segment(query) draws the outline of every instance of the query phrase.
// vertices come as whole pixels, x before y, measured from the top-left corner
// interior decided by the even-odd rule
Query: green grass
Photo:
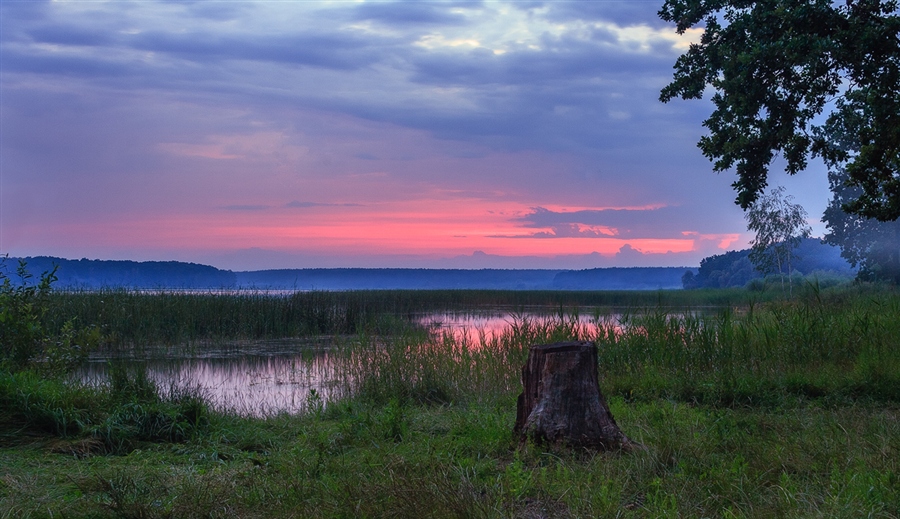
[[[647,451],[628,454],[550,451],[528,447],[516,450],[510,431],[513,413],[508,405],[414,406],[404,408],[399,418],[395,409],[345,404],[320,415],[247,421],[222,416],[214,420],[211,437],[183,444],[154,444],[122,456],[74,457],[52,441],[38,440],[24,446],[0,449],[0,516],[7,517],[728,517],[896,517],[900,512],[899,409],[856,405],[835,408],[807,404],[782,410],[713,408],[663,401],[633,404],[612,397],[611,410],[629,434],[649,447]]]
[[[448,336],[430,338],[394,323],[388,336],[364,330],[334,338],[344,398],[327,404],[311,397],[305,414],[246,418],[209,409],[198,392],[156,387],[138,372],[120,372],[114,390],[68,385],[26,374],[0,376],[0,517],[107,517],[112,518],[255,517],[900,517],[900,294],[873,286],[821,291],[810,285],[794,299],[731,305],[710,315],[650,305],[626,314],[620,324],[597,312],[597,326],[584,330],[570,312],[548,322],[521,320],[499,337],[456,340]],[[599,453],[523,445],[512,434],[521,368],[529,345],[570,339],[595,340],[599,346],[601,387],[620,426],[629,437],[647,446],[647,451]],[[448,293],[398,296],[444,302],[443,296],[487,299],[487,295]],[[120,445],[104,437],[104,426],[119,432]],[[690,307],[703,307],[709,301],[701,294]]]
[[[775,292],[753,293],[736,290],[663,291],[602,291],[598,292],[453,290],[389,290],[333,292],[301,292],[288,296],[256,292],[232,294],[200,293],[151,293],[120,290],[53,292],[48,299],[47,328],[58,331],[70,319],[83,326],[96,326],[105,333],[107,343],[115,346],[178,345],[193,342],[226,339],[256,339],[368,333],[378,335],[395,332],[413,317],[427,311],[463,311],[501,307],[514,310],[537,306],[565,311],[586,307],[634,307],[672,308],[688,306],[715,306],[745,304],[753,297],[757,300],[777,297]]]
[[[199,390],[185,387],[160,388],[142,372],[113,366],[109,385],[93,386],[42,377],[31,371],[0,374],[0,444],[15,444],[26,436],[50,436],[65,440],[73,440],[72,452],[86,455],[99,453],[110,454],[123,454],[135,449],[138,445],[157,442],[174,443],[184,442],[204,432],[209,422],[209,406]]]

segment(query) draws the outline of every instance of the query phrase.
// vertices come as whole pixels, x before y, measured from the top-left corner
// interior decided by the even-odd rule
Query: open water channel
[[[82,380],[93,383],[103,383],[107,378],[111,361],[146,369],[149,376],[163,389],[174,387],[196,388],[218,407],[243,414],[256,416],[304,410],[312,395],[327,401],[334,394],[331,382],[336,376],[331,338],[231,342],[183,350],[179,349],[134,356],[113,358],[100,356],[92,357],[75,375]],[[554,319],[553,315],[538,312],[525,314],[500,311],[475,313],[430,313],[420,317],[418,322],[436,334],[449,334],[458,339],[468,338],[473,344],[479,344],[482,337],[489,338],[502,333],[523,319],[538,322]],[[596,322],[594,317],[585,315],[577,318],[581,326],[590,327]]]

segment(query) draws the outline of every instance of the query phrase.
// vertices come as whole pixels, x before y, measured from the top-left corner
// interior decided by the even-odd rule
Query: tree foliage
[[[687,271],[682,279],[684,288],[714,288],[755,286],[763,286],[765,283],[758,283],[764,275],[749,261],[750,249],[743,249],[702,258],[697,274]],[[813,276],[820,282],[830,283],[850,280],[857,273],[841,255],[840,250],[815,238],[808,238],[801,241],[799,245],[794,251],[797,255],[792,261],[793,276]]]
[[[823,220],[829,230],[825,237],[826,242],[840,247],[842,256],[855,266],[859,265],[858,278],[865,280],[884,280],[900,284],[900,221],[883,222],[861,216],[852,210],[867,195],[855,179],[865,180],[865,176],[853,168],[845,167],[840,160],[827,158],[862,154],[867,148],[867,143],[861,140],[862,130],[873,117],[873,107],[860,95],[856,94],[840,101],[839,106],[845,117],[828,121],[818,132],[830,153],[826,158],[829,169],[829,181],[833,196],[823,215]],[[894,170],[900,170],[900,161],[895,154],[893,166]]]
[[[847,184],[848,174],[842,167],[829,171],[829,178],[833,196],[823,215],[823,219],[829,231],[824,238],[827,243],[841,247],[841,256],[855,266],[859,266],[858,277],[863,280],[874,281],[889,281],[900,285],[900,221],[882,222],[846,212],[844,208],[848,200],[858,199],[860,189]]]
[[[773,273],[780,274],[783,286],[785,274],[790,278],[792,271],[792,261],[795,249],[803,239],[809,237],[811,229],[807,222],[807,214],[801,205],[793,203],[793,197],[784,193],[784,187],[778,187],[759,197],[747,213],[748,229],[756,234],[751,243],[750,261],[764,274]]]
[[[56,269],[44,272],[36,283],[31,282],[33,276],[28,271],[25,261],[19,261],[16,271],[17,283],[13,283],[10,275],[5,270],[5,257],[0,263],[0,370],[18,371],[32,369],[51,375],[61,375],[71,370],[84,360],[89,350],[100,343],[102,337],[97,327],[77,327],[73,319],[68,320],[58,333],[51,333],[45,325],[44,318],[47,312],[52,285],[56,280]]]
[[[897,168],[900,145],[900,20],[897,0],[848,0],[842,6],[829,0],[666,0],[659,14],[662,19],[676,23],[679,34],[699,25],[705,28],[701,39],[676,61],[673,81],[662,90],[660,98],[664,103],[676,97],[698,100],[710,86],[715,110],[703,124],[710,132],[697,144],[719,172],[735,167],[738,178],[733,184],[737,192],[736,203],[747,210],[767,187],[768,169],[778,153],[785,159],[787,172],[792,175],[805,168],[810,157],[821,156],[828,162],[844,166],[849,174],[848,183],[860,189],[859,197],[845,202],[847,212],[890,221],[900,216],[900,175]],[[827,125],[846,127],[862,145],[855,154],[831,145],[815,124],[827,109]]]

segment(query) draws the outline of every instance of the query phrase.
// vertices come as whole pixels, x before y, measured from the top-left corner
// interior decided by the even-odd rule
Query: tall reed
[[[342,345],[346,391],[383,403],[389,401],[450,402],[489,398],[511,399],[520,389],[520,371],[531,345],[568,340],[589,340],[598,343],[602,390],[609,394],[637,400],[669,399],[727,405],[742,404],[778,405],[788,398],[862,398],[900,402],[900,296],[894,292],[846,291],[823,293],[813,287],[802,298],[723,308],[713,313],[661,308],[635,309],[622,315],[596,313],[591,324],[586,326],[576,311],[562,312],[550,319],[515,318],[505,332],[492,336],[474,333],[459,338],[449,334],[382,337],[363,335]]]
[[[574,291],[406,290],[353,291],[341,292],[300,292],[290,295],[260,292],[213,293],[143,292],[107,289],[109,290],[53,292],[45,319],[49,328],[60,329],[70,318],[84,326],[96,325],[105,333],[108,343],[120,345],[181,344],[198,340],[279,338],[368,333],[394,333],[400,321],[410,321],[425,311],[467,311],[483,308],[523,309],[536,306],[566,310],[582,307],[606,306],[627,307],[640,306],[667,307],[733,304],[743,304],[750,296],[748,292],[736,290],[706,291],[667,291],[645,292],[623,291],[584,292]]]

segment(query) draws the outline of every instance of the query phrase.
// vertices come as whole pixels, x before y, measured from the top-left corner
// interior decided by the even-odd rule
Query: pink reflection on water
[[[310,348],[308,342],[294,341],[293,352],[278,351],[273,352],[257,346],[267,346],[271,343],[247,344],[252,350],[242,352],[238,350],[204,352],[202,356],[121,360],[127,366],[146,367],[148,375],[164,391],[174,387],[196,388],[217,408],[252,416],[265,416],[283,412],[294,413],[307,411],[310,406],[321,405],[334,396],[335,364],[329,350],[320,347]],[[108,380],[109,365],[104,358],[84,365],[75,376],[90,383],[102,383]],[[282,346],[291,346],[291,341],[279,341]]]
[[[339,396],[341,375],[335,355],[329,348],[331,340],[326,338],[318,341],[303,340],[255,341],[228,344],[223,347],[199,346],[190,351],[164,351],[142,358],[118,359],[127,364],[146,367],[149,376],[164,390],[174,387],[196,388],[220,409],[252,416],[265,416],[280,413],[298,413],[307,411]],[[447,337],[455,343],[477,348],[519,328],[563,324],[576,337],[592,341],[601,328],[618,333],[622,331],[619,314],[589,315],[561,315],[495,311],[478,313],[433,313],[422,316],[418,322],[431,329],[437,344],[448,344]],[[108,380],[110,358],[96,358],[84,365],[76,376],[85,382],[102,383]]]
[[[449,337],[458,342],[476,346],[496,339],[526,326],[533,327],[552,327],[560,324],[572,332],[573,336],[586,339],[594,339],[600,329],[612,329],[618,333],[623,329],[620,323],[621,314],[582,314],[558,315],[533,312],[523,313],[510,312],[464,313],[442,312],[444,313],[431,313],[419,319],[419,324],[426,326],[436,337]]]

